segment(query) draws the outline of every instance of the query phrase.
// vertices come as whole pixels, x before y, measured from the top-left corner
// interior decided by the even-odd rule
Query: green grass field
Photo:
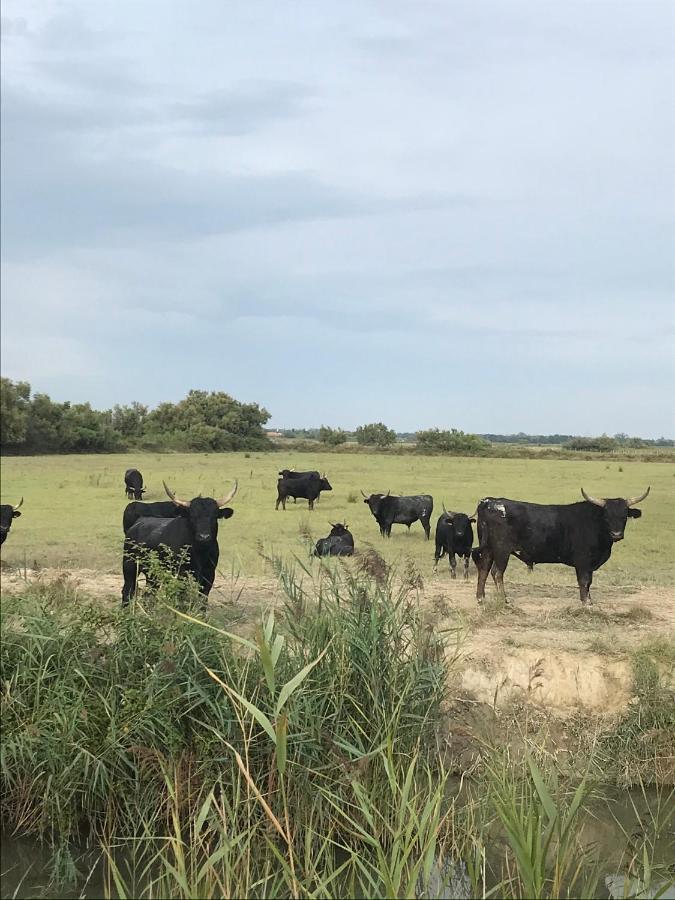
[[[276,453],[264,454],[135,454],[4,458],[2,465],[2,502],[16,503],[23,494],[22,517],[16,520],[1,553],[5,566],[84,568],[119,572],[122,541],[121,520],[126,501],[122,474],[130,466],[137,466],[144,474],[148,500],[165,499],[162,478],[182,497],[224,495],[237,477],[240,489],[234,500],[235,516],[220,526],[221,572],[237,571],[249,576],[262,575],[266,567],[257,550],[261,541],[268,551],[307,558],[307,528],[315,539],[328,533],[328,521],[347,521],[354,534],[357,548],[372,544],[391,562],[413,559],[424,577],[431,574],[433,563],[433,529],[443,501],[451,509],[472,513],[479,499],[488,494],[538,502],[572,502],[580,499],[580,485],[596,496],[634,496],[651,484],[651,495],[642,503],[643,517],[627,524],[626,537],[596,578],[596,583],[629,588],[645,584],[670,584],[674,573],[675,533],[672,527],[675,496],[675,465],[667,463],[542,460],[527,460],[371,455]],[[433,494],[432,542],[426,543],[419,522],[408,532],[404,526],[394,526],[392,540],[384,542],[359,490]],[[288,502],[286,511],[275,511],[277,471],[284,466],[325,471],[333,487],[309,513],[306,501]],[[535,575],[538,583],[549,582],[575,588],[574,572],[564,567],[539,567]],[[513,561],[506,581],[527,580],[525,568]]]

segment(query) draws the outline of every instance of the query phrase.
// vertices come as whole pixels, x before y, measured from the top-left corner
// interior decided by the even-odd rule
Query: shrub
[[[347,433],[341,429],[334,429],[327,426],[322,426],[319,430],[319,440],[323,443],[330,446],[337,446],[345,443],[347,439]]]
[[[454,428],[449,431],[441,431],[437,429],[433,429],[417,432],[417,450],[421,453],[448,453],[452,454],[475,453],[489,449],[489,442],[473,434],[468,434]]]
[[[382,448],[392,446],[396,441],[396,433],[381,422],[359,426],[356,430],[355,435],[357,442],[361,445],[374,445]]]

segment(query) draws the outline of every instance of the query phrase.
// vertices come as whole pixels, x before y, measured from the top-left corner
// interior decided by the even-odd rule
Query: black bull
[[[474,535],[472,525],[477,520],[462,513],[449,511],[444,510],[437,522],[435,537],[435,553],[434,570],[436,569],[439,559],[447,552],[452,579],[456,578],[456,555],[464,559],[464,578],[468,580],[468,572]]]
[[[431,495],[395,496],[388,494],[372,494],[368,496],[361,490],[365,502],[369,507],[380,528],[380,532],[383,537],[391,537],[391,529],[393,524],[404,524],[410,529],[411,524],[419,520],[423,526],[427,540],[430,538],[430,519],[433,509],[433,499]]]
[[[147,563],[148,551],[156,551],[165,562],[178,565],[179,574],[191,574],[197,582],[201,594],[206,598],[212,588],[219,557],[218,536],[218,520],[231,517],[235,511],[224,505],[236,495],[238,485],[236,480],[230,494],[221,500],[198,497],[190,501],[180,500],[164,485],[175,506],[179,508],[178,515],[173,518],[147,517],[139,518],[125,534],[123,561],[124,585],[122,591],[122,602],[124,606],[134,597],[139,572],[147,573]]]
[[[351,556],[354,552],[354,539],[346,524],[331,524],[331,533],[325,538],[319,539],[316,543],[314,553],[317,556]]]
[[[13,519],[21,516],[19,509],[23,502],[23,496],[18,504],[14,506],[10,504],[4,504],[0,505],[0,545],[2,545],[7,538]]]
[[[139,470],[131,468],[126,470],[124,475],[126,495],[129,500],[133,500],[142,501],[142,494],[146,492],[143,486],[143,477]]]
[[[298,471],[286,469],[282,469],[277,473],[283,478],[293,479],[306,478],[313,478],[319,480],[323,477],[317,470]],[[293,497],[294,503],[297,503],[297,498]],[[320,497],[316,497],[317,503]]]
[[[123,530],[125,534],[140,518],[173,518],[181,515],[181,507],[170,500],[166,501],[147,502],[133,501],[126,506],[123,515]]]
[[[307,499],[310,511],[314,506],[314,502],[319,498],[321,491],[331,491],[332,487],[325,477],[316,478],[312,475],[298,478],[280,478],[277,483],[278,495],[274,510],[278,510],[280,502],[285,511],[287,497]]]
[[[640,518],[641,510],[631,508],[646,498],[649,488],[640,496],[632,498],[595,499],[581,489],[586,501],[563,505],[544,505],[510,500],[503,498],[485,498],[478,503],[477,513],[479,552],[474,558],[478,568],[477,598],[480,603],[484,599],[487,576],[491,570],[497,590],[505,599],[503,576],[512,553],[529,566],[541,563],[561,563],[575,568],[582,604],[590,599],[590,589],[594,572],[608,560],[615,542],[623,539],[627,518]]]

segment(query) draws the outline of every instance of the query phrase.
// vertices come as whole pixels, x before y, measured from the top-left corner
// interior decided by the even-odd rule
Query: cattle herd
[[[535,564],[558,563],[575,568],[582,603],[589,602],[593,573],[608,560],[614,543],[623,539],[628,518],[640,518],[641,510],[634,508],[649,495],[650,488],[634,498],[594,498],[581,489],[583,501],[567,504],[538,504],[491,497],[480,500],[473,515],[444,509],[436,524],[434,566],[447,554],[452,579],[456,577],[456,558],[464,559],[464,579],[469,577],[469,559],[473,559],[478,572],[476,600],[484,600],[486,579],[491,573],[498,593],[507,603],[502,580],[511,555],[532,569]],[[209,597],[219,559],[218,520],[231,518],[235,511],[227,505],[237,493],[237,480],[228,494],[219,500],[199,496],[190,500],[181,499],[163,482],[169,501],[143,503],[143,477],[137,469],[128,469],[124,476],[126,497],[131,501],[123,512],[124,549],[122,602],[125,607],[135,594],[139,572],[152,587],[154,571],[149,551],[156,551],[161,561],[173,563],[181,574],[192,574],[204,598]],[[390,538],[393,524],[411,525],[419,520],[429,541],[434,498],[428,494],[405,496],[378,493],[367,495],[362,491],[363,497],[377,523],[382,537]],[[276,509],[285,509],[287,497],[306,499],[311,511],[323,491],[333,490],[325,475],[315,471],[300,472],[284,469],[278,473]],[[331,524],[330,535],[317,541],[313,553],[317,556],[353,556],[354,538],[346,524]],[[0,505],[0,544],[4,543],[14,518],[19,517],[23,499],[16,505]],[[473,522],[477,526],[478,545],[474,546]]]

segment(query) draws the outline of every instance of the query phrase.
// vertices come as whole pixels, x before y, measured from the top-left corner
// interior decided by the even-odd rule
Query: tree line
[[[151,410],[139,401],[106,410],[96,410],[88,403],[55,402],[45,393],[32,394],[30,384],[2,378],[0,382],[0,452],[7,453],[111,452],[128,449],[194,451],[256,451],[272,449],[273,445],[264,429],[271,413],[256,403],[242,403],[223,392],[191,391],[178,403],[164,402]],[[325,425],[312,429],[281,429],[282,436],[317,441],[327,447],[336,447],[355,441],[361,447],[385,450],[396,444],[415,443],[417,452],[432,454],[482,454],[494,443],[531,444],[559,444],[566,450],[606,453],[625,448],[672,447],[675,442],[669,439],[647,440],[622,434],[587,438],[567,435],[476,435],[453,428],[449,430],[429,429],[400,435],[380,421],[362,425],[352,431]]]
[[[214,451],[271,449],[271,444],[263,429],[271,414],[255,403],[242,403],[223,392],[190,391],[179,403],[162,402],[153,411],[143,404],[117,405],[107,410],[96,410],[88,403],[55,402],[47,394],[39,393],[32,395],[28,382],[15,382],[3,377],[0,381],[0,451],[14,453],[113,452],[129,448],[153,450]]]

